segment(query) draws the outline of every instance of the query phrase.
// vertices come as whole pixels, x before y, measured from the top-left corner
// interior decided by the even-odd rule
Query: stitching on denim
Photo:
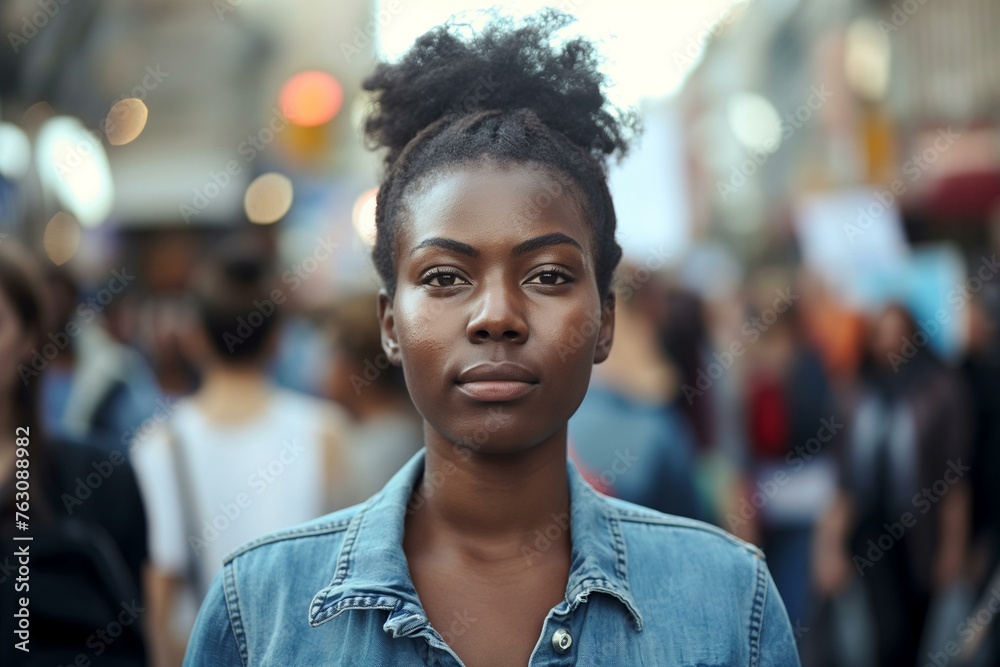
[[[736,546],[741,547],[755,556],[763,556],[759,548],[740,539],[714,526],[693,521],[689,522],[679,517],[659,517],[640,514],[618,509],[619,516],[622,521],[652,525],[662,526],[670,528],[688,529],[703,532],[723,539]]]
[[[224,563],[228,563],[242,555],[261,546],[277,542],[304,537],[309,537],[335,533],[345,530],[353,518],[353,514],[352,517],[338,520],[338,521],[305,528],[296,528],[288,529],[260,537],[241,546],[230,553],[224,559]]]
[[[353,549],[358,535],[367,515],[367,505],[355,515],[355,516],[348,528],[342,544],[336,572],[330,585],[338,585],[344,581],[349,573]]]
[[[760,650],[760,642],[762,631],[763,613],[767,592],[766,579],[763,559],[756,559],[756,587],[750,621],[749,643],[750,653],[750,667],[755,667],[759,664]]]
[[[609,507],[606,515],[614,538],[617,556],[616,565],[616,572],[620,579],[625,595],[620,597],[633,614],[636,630],[641,632],[643,625],[642,616],[633,598],[628,577],[627,548],[618,514],[614,509]]]
[[[230,624],[232,630],[238,646],[242,664],[246,667],[249,662],[247,642],[240,612],[234,572],[235,564],[228,563],[223,566],[224,577],[223,575],[225,597]]]
[[[309,623],[314,626],[333,617],[328,614],[320,616],[318,611],[329,597],[329,588],[339,585],[346,579],[350,569],[350,562],[354,545],[367,513],[367,504],[353,517],[342,542],[338,558],[337,568],[330,583],[314,596],[309,607]]]

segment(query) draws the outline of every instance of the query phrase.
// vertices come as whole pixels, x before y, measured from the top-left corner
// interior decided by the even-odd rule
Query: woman
[[[603,163],[609,154],[625,151],[626,122],[606,108],[593,47],[579,38],[553,48],[549,39],[568,19],[546,12],[516,28],[499,20],[466,41],[447,25],[424,35],[397,65],[381,65],[364,86],[376,93],[378,106],[365,125],[370,139],[387,148],[386,173],[378,195],[375,262],[385,286],[377,302],[384,349],[390,362],[402,366],[411,398],[424,419],[425,447],[375,496],[362,505],[251,543],[228,557],[199,614],[186,665],[369,665],[714,664],[798,665],[791,626],[759,551],[712,527],[599,496],[567,461],[567,422],[584,397],[593,366],[608,357],[615,324],[611,277],[621,255]]]

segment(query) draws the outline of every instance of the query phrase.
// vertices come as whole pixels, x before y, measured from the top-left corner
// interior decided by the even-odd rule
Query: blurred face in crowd
[[[387,295],[380,296],[379,311],[388,356],[402,365],[412,401],[430,426],[451,443],[466,443],[482,453],[505,453],[530,449],[563,427],[582,402],[594,364],[607,358],[613,335],[613,309],[603,310],[594,272],[594,251],[590,225],[575,198],[565,192],[552,198],[545,172],[519,167],[479,166],[447,171],[407,197],[408,216],[397,233],[394,255],[398,287],[390,305]]]
[[[876,321],[872,334],[871,342],[873,358],[881,367],[891,365],[890,354],[899,354],[906,339],[912,336],[913,332],[909,321],[903,310],[897,307],[888,307],[879,317]]]

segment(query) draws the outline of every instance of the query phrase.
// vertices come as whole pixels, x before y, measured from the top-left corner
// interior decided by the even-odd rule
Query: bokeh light
[[[764,97],[755,93],[739,93],[730,99],[727,109],[728,122],[734,135],[739,142],[752,151],[772,153],[777,151],[782,138],[781,119],[773,105]]]
[[[77,220],[73,216],[61,211],[53,216],[46,225],[43,234],[43,247],[46,255],[55,265],[62,265],[69,261],[76,253],[79,248],[81,239],[81,229]]]
[[[887,37],[871,19],[862,18],[854,21],[847,31],[845,47],[845,68],[847,81],[851,88],[865,99],[876,100],[883,98],[888,85],[890,69],[890,45]]]
[[[36,160],[42,185],[54,195],[60,206],[69,212],[85,227],[94,227],[102,223],[110,214],[114,201],[114,189],[110,167],[103,147],[92,132],[87,131],[78,119],[66,116],[58,116],[46,121],[39,133],[36,148]]]
[[[21,128],[11,123],[0,123],[0,175],[10,180],[19,180],[27,172],[31,158],[31,146],[27,135]]]
[[[378,188],[373,188],[364,192],[357,198],[352,211],[352,224],[359,238],[369,247],[374,246],[376,234],[376,203]]]
[[[307,127],[317,126],[329,122],[339,111],[343,103],[344,97],[343,89],[338,81],[328,73],[313,70],[302,72],[291,77],[282,87],[279,97],[279,102],[282,112],[295,124]]]
[[[118,101],[112,107],[107,115],[105,129],[109,143],[116,146],[127,144],[136,139],[145,127],[148,116],[148,109],[142,101],[136,98],[127,98]]]
[[[247,217],[251,222],[258,224],[269,224],[279,221],[289,210],[293,201],[293,187],[291,181],[284,175],[272,172],[259,176],[248,186],[244,199],[244,206]]]

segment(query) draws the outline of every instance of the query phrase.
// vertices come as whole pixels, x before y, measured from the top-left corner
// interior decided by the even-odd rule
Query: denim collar
[[[405,517],[413,489],[423,474],[425,452],[421,449],[379,492],[360,507],[347,526],[331,583],[317,592],[311,601],[308,618],[311,626],[318,626],[350,609],[383,609],[391,611],[382,629],[394,637],[425,634],[432,644],[444,645],[439,635],[431,630],[412,582],[402,544]],[[572,462],[567,460],[570,496],[571,566],[564,600],[555,607],[555,614],[567,616],[593,593],[605,594],[619,601],[628,613],[637,631],[642,630],[643,622],[628,584],[625,542],[619,517],[615,509],[584,480]],[[553,532],[565,529],[565,521],[553,516]],[[540,548],[545,548],[544,535],[539,535]]]

